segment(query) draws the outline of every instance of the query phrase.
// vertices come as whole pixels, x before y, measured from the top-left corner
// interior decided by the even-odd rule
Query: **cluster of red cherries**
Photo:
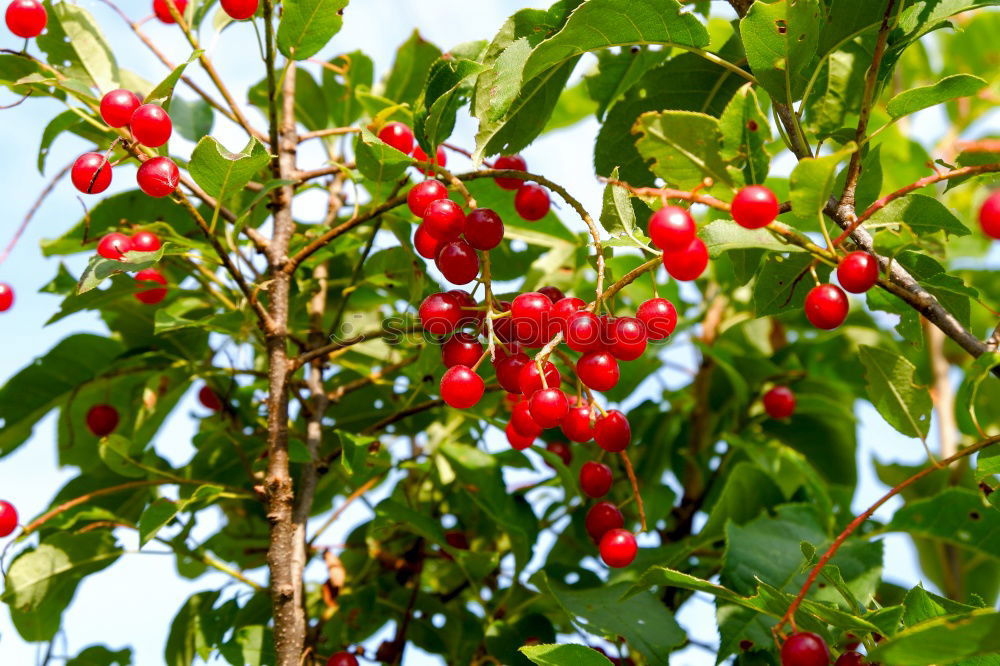
[[[788,637],[782,645],[780,654],[782,666],[829,666],[831,657],[829,649],[821,636],[811,632],[798,632]],[[836,660],[834,666],[861,666],[867,663],[862,654],[856,651],[860,642],[852,641]]]
[[[103,258],[122,261],[128,251],[145,252],[154,252],[160,249],[161,241],[156,235],[148,231],[139,231],[130,237],[122,233],[116,232],[109,233],[101,238],[97,247],[97,253]],[[153,305],[160,303],[167,296],[167,279],[161,272],[153,268],[149,268],[138,271],[135,275],[135,281],[140,282],[153,282],[163,286],[140,290],[134,294],[135,298],[144,304]]]

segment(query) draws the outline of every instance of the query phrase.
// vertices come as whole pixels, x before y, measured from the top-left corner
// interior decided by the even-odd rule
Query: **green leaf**
[[[212,618],[215,614],[213,607],[220,595],[220,591],[205,591],[189,597],[173,619],[165,647],[164,658],[166,666],[190,666],[202,653],[207,657],[206,651],[213,649],[222,636],[215,631]]]
[[[535,664],[542,666],[609,666],[612,662],[592,648],[583,645],[567,644],[548,644],[546,645],[538,645],[524,646],[518,649]]]
[[[1000,558],[1000,512],[988,510],[980,494],[967,488],[953,487],[945,490],[935,496],[907,503],[895,513],[886,530],[891,531],[904,531],[910,534],[943,541],[970,549],[991,558]]]
[[[716,220],[703,227],[698,234],[705,243],[712,258],[716,258],[727,252],[740,249],[755,248],[769,250],[775,252],[806,252],[802,248],[785,244],[765,229],[750,230],[743,227],[730,220]]]
[[[160,261],[169,244],[165,243],[158,250],[151,252],[130,251],[125,253],[121,260],[108,259],[95,254],[91,259],[81,276],[77,289],[77,294],[83,294],[95,288],[105,280],[116,273],[138,271],[151,267]]]
[[[635,211],[631,196],[625,187],[609,182],[605,188],[600,222],[602,227],[614,237],[631,239],[635,247],[643,247],[652,251],[649,245],[649,240],[637,226]],[[618,179],[618,172],[617,167],[611,174],[610,179],[613,181]]]
[[[962,236],[969,235],[970,231],[946,206],[935,198],[924,194],[909,194],[891,202],[873,214],[868,220],[868,224],[889,224],[902,223],[907,225],[917,234],[931,233],[942,230],[947,234]]]
[[[856,145],[852,143],[841,150],[826,156],[814,158],[804,158],[797,163],[789,178],[789,187],[792,209],[796,216],[806,219],[815,219],[820,216],[832,193],[837,173],[837,165],[856,151]]]
[[[355,145],[356,158],[358,169],[363,175],[376,183],[383,184],[400,178],[408,166],[414,162],[410,157],[391,147],[379,139],[366,128],[363,128]]]
[[[663,63],[668,53],[664,51],[654,51],[644,47],[637,50],[625,49],[618,53],[608,50],[597,53],[598,63],[597,68],[585,77],[584,81],[590,96],[597,104],[597,115],[599,120],[603,120],[606,113],[619,99],[651,69]]]
[[[977,609],[973,606],[966,605],[926,591],[923,587],[919,586],[908,591],[903,603],[904,609],[903,622],[909,627],[934,618],[952,614],[967,613]]]
[[[174,127],[180,135],[192,142],[196,142],[211,133],[214,123],[214,114],[212,108],[202,99],[187,100],[182,97],[176,97],[171,100],[170,114]]]
[[[887,103],[886,108],[890,116],[896,119],[956,98],[974,95],[987,86],[987,82],[980,78],[969,74],[956,74],[944,78],[932,85],[920,87],[905,91],[896,95]]]
[[[866,384],[869,399],[886,421],[904,435],[923,439],[927,436],[930,425],[931,398],[926,387],[915,384],[915,366],[902,356],[895,352],[879,348],[861,345],[858,352],[860,361],[865,367]]]
[[[821,21],[824,13],[818,0],[782,0],[773,3],[755,2],[740,23],[740,31],[746,51],[747,60],[755,76],[773,99],[786,103],[790,103],[800,98],[813,69],[811,65],[814,61],[819,39]]]
[[[335,127],[344,127],[350,125],[360,116],[362,109],[356,93],[361,89],[370,89],[373,82],[373,64],[370,58],[358,50],[335,58],[330,62],[343,70],[342,76],[330,68],[324,67],[322,73],[322,89],[325,95],[331,121]]]
[[[77,5],[66,3],[57,3],[51,9],[68,38],[69,44],[73,49],[90,78],[100,91],[107,92],[119,87],[120,77],[117,64],[111,49],[93,16],[85,9]]]
[[[888,663],[897,666],[924,666],[953,663],[979,655],[994,655],[1000,651],[1000,614],[991,609],[983,609],[965,614],[936,618],[905,629],[877,646],[868,656],[872,662]]]
[[[77,656],[67,660],[64,666],[131,666],[132,662],[132,652],[130,648],[124,648],[117,651],[113,651],[106,647],[101,645],[94,645],[86,648],[80,652]]]
[[[685,111],[644,112],[637,120],[631,132],[640,136],[634,143],[645,161],[653,161],[650,170],[665,181],[667,186],[688,190],[700,185],[706,177],[713,179],[713,187],[704,189],[713,191],[721,185],[731,189],[733,184],[719,151],[722,140],[718,119],[705,114]]]
[[[812,285],[810,280],[803,277],[811,262],[811,258],[805,254],[795,253],[788,257],[776,254],[769,255],[757,276],[754,287],[753,296],[754,313],[758,317],[777,314],[791,310],[801,310],[806,296]]]
[[[112,434],[100,439],[98,446],[98,453],[101,459],[110,470],[119,475],[131,478],[140,478],[146,476],[146,471],[137,465],[131,454],[133,453],[133,444],[126,438],[117,434]]]
[[[467,101],[476,78],[487,67],[469,59],[443,58],[434,63],[429,73],[425,91],[424,106],[415,116],[415,127],[420,144],[428,155],[450,136],[454,128],[458,109]]]
[[[148,103],[155,102],[160,103],[165,110],[170,110],[174,90],[184,71],[189,64],[197,59],[204,52],[200,50],[196,50],[191,55],[187,61],[177,66],[158,84],[145,96],[144,103]]]
[[[423,90],[431,67],[442,55],[441,50],[421,37],[415,29],[408,39],[398,49],[393,67],[384,83],[384,97],[400,104],[414,104]]]
[[[783,500],[781,492],[768,475],[754,465],[747,462],[741,462],[735,466],[725,480],[725,484],[714,503],[709,510],[708,519],[698,536],[700,541],[710,541],[722,535],[727,523],[742,524],[752,520],[763,510]]]
[[[958,425],[963,433],[974,436],[982,432],[982,429],[978,427],[978,418],[976,412],[978,393],[983,381],[988,380],[993,368],[1000,365],[1000,352],[986,352],[972,363],[966,371],[962,381],[956,394],[955,405],[955,414]],[[999,467],[995,473],[1000,473]]]
[[[766,179],[769,168],[770,156],[765,146],[771,139],[771,132],[767,118],[762,111],[752,86],[748,83],[739,89],[730,101],[719,120],[719,127],[722,138],[721,158],[728,163],[742,166],[743,180],[745,184],[762,184]]]
[[[268,163],[270,156],[265,147],[258,139],[252,136],[246,147],[239,153],[229,153],[214,137],[206,136],[199,141],[194,150],[188,167],[192,177],[201,188],[214,198],[221,199],[232,193],[242,189]]]
[[[295,60],[305,60],[319,52],[341,28],[343,23],[342,12],[349,0],[285,0],[282,5],[282,11],[277,33],[277,45],[282,54]]]
[[[260,666],[275,663],[274,641],[271,628],[262,625],[240,627],[229,641],[221,647],[221,654],[234,666]]]
[[[156,535],[158,531],[172,521],[178,512],[178,506],[176,502],[165,498],[158,498],[144,510],[138,524],[138,528],[140,539],[140,548],[145,545]]]

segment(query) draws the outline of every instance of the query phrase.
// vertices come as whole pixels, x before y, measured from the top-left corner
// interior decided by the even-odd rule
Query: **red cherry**
[[[407,201],[410,211],[415,215],[422,218],[425,214],[427,206],[432,202],[441,199],[448,199],[448,193],[447,188],[440,182],[434,179],[428,179],[418,184],[411,188],[407,195]]]
[[[1000,189],[990,195],[983,204],[979,212],[979,221],[982,231],[991,238],[1000,240]]]
[[[598,498],[607,494],[612,486],[613,480],[613,476],[611,468],[605,464],[594,461],[586,461],[580,469],[579,480],[582,491],[588,496],[592,498]]]
[[[427,297],[421,304],[418,311],[421,324],[426,331],[435,334],[444,334],[452,332],[458,326],[462,314],[460,304],[453,294],[435,293]]]
[[[101,257],[112,260],[123,260],[124,254],[132,250],[131,238],[121,233],[113,232],[102,237],[98,244],[97,251]]]
[[[176,22],[168,8],[168,0],[153,0],[153,10],[157,18],[164,23],[171,24]],[[178,14],[183,16],[189,0],[172,0]]]
[[[112,179],[112,168],[104,155],[96,152],[90,152],[82,155],[75,161],[71,171],[71,179],[75,187],[81,192],[91,194],[101,193],[107,189]]]
[[[134,295],[136,299],[145,304],[150,305],[154,305],[159,303],[167,296],[167,289],[164,287],[155,287],[137,291]],[[165,276],[157,270],[153,268],[149,268],[138,271],[135,275],[136,282],[153,282],[162,285],[167,285],[167,280]]]
[[[494,162],[493,168],[497,170],[509,170],[526,171],[527,166],[524,158],[519,155],[498,157]],[[518,178],[510,178],[498,177],[494,179],[498,186],[506,190],[518,190],[524,181]]]
[[[604,535],[611,530],[624,527],[624,518],[617,506],[607,501],[602,501],[594,504],[588,511],[585,521],[586,530],[594,542],[599,542]]]
[[[212,411],[217,412],[221,411],[223,408],[223,402],[219,396],[211,387],[206,384],[201,387],[198,393],[198,400],[202,405]]]
[[[470,212],[465,221],[464,236],[467,242],[476,249],[486,251],[493,249],[504,239],[504,225],[499,215],[489,208],[478,208]]]
[[[624,414],[617,410],[608,410],[606,415],[598,417],[595,423],[594,434],[594,440],[600,447],[610,452],[619,452],[624,450],[630,442],[631,436],[630,424]]]
[[[851,651],[847,651],[840,655],[836,661],[834,666],[861,666],[865,663],[863,655],[853,650]]]
[[[550,200],[548,191],[539,185],[531,184],[525,184],[520,187],[516,193],[514,203],[516,212],[526,221],[538,221],[548,214],[550,206]]]
[[[435,260],[435,264],[447,280],[454,284],[463,285],[473,281],[478,275],[480,266],[478,254],[465,240],[458,239],[447,242],[442,245]]]
[[[790,636],[781,647],[781,660],[782,666],[828,666],[830,661],[829,650],[821,637],[811,632],[800,632]]]
[[[416,229],[413,240],[414,246],[418,254],[423,257],[429,259],[435,259],[444,242],[440,241],[428,233],[424,224],[419,224]]]
[[[600,349],[604,346],[602,337],[603,327],[598,317],[591,312],[583,310],[573,313],[567,317],[564,332],[566,343],[572,350],[579,352],[587,352]]]
[[[551,428],[559,425],[569,409],[569,404],[565,394],[559,388],[548,388],[535,391],[530,397],[529,404],[530,415],[537,424],[543,428]]]
[[[359,666],[359,663],[355,656],[345,651],[334,653],[328,660],[326,666]]]
[[[515,339],[511,318],[508,316],[498,319],[496,319],[493,324],[495,333],[500,340],[506,343],[514,343]],[[495,311],[501,313],[510,311],[511,307],[510,302],[504,301],[500,301],[496,306]]]
[[[552,319],[565,334],[566,326],[571,315],[586,308],[586,303],[581,299],[574,297],[566,297],[559,300],[554,303],[551,311]]]
[[[695,222],[688,210],[675,206],[665,206],[652,215],[648,224],[648,234],[654,245],[664,251],[687,247],[694,240],[697,229]]]
[[[485,312],[481,310],[473,297],[466,291],[459,289],[455,289],[444,292],[451,296],[459,304],[461,315],[459,321],[459,326],[468,325],[474,325],[479,326],[485,318]]]
[[[731,215],[736,223],[748,229],[758,229],[770,224],[777,217],[779,209],[777,198],[769,188],[759,185],[750,185],[739,190],[733,200],[731,207]]]
[[[514,406],[509,424],[518,434],[527,437],[536,438],[542,433],[543,427],[535,421],[530,412],[530,406],[528,400],[522,400]]]
[[[641,304],[636,313],[638,319],[645,327],[648,338],[652,340],[661,340],[670,336],[676,328],[677,320],[677,314],[675,308],[669,300],[662,298],[653,298]]]
[[[445,367],[449,368],[458,365],[462,365],[470,367],[474,366],[483,355],[483,346],[474,335],[463,332],[459,332],[443,343],[441,348],[442,354],[442,361]]]
[[[169,158],[160,156],[146,160],[139,168],[137,174],[137,183],[141,190],[150,196],[158,198],[164,197],[173,193],[179,184],[180,176],[179,170],[175,163]]]
[[[5,18],[8,29],[17,36],[27,39],[37,37],[44,29],[47,23],[47,13],[42,3],[36,0],[15,0],[7,7]]]
[[[879,267],[877,259],[868,252],[860,251],[854,251],[845,256],[839,263],[837,267],[837,277],[842,288],[849,292],[858,294],[866,292],[878,281]]]
[[[519,382],[520,392],[525,396],[530,398],[535,392],[544,388],[542,384],[542,378],[539,372],[536,361],[532,360],[524,364],[519,373]],[[550,362],[546,361],[543,365],[545,380],[548,388],[557,388],[561,382],[561,377],[559,372],[555,365]]]
[[[675,279],[681,281],[689,281],[694,280],[701,276],[708,264],[709,259],[707,247],[700,238],[695,237],[688,245],[676,249],[665,251],[662,258],[663,264],[669,274]]]
[[[0,500],[0,538],[6,537],[13,533],[17,526],[18,522],[18,515],[15,507],[10,503],[4,500]]]
[[[534,323],[541,326],[551,311],[552,307],[552,303],[547,296],[538,292],[525,292],[515,297],[511,304],[511,318],[515,321],[526,321]]]
[[[441,396],[445,403],[456,409],[465,409],[476,405],[484,394],[485,385],[481,377],[468,367],[464,366],[455,366],[448,369],[442,377],[440,384]]]
[[[556,287],[552,286],[543,286],[536,291],[548,297],[550,301],[554,304],[565,298],[564,293]]]
[[[512,423],[508,423],[505,429],[505,433],[509,444],[516,450],[523,450],[528,448],[535,442],[535,437],[523,435],[514,429]]]
[[[119,128],[128,125],[134,112],[141,104],[139,97],[133,91],[122,89],[117,89],[109,92],[102,97],[100,104],[100,112],[103,119],[108,125],[114,128]]]
[[[426,206],[423,218],[423,224],[429,234],[443,241],[456,239],[463,231],[466,220],[465,216],[460,206],[450,199],[437,199]]]
[[[4,283],[0,283],[0,312],[4,312],[8,310],[12,307],[14,300],[14,291],[10,284]]]
[[[413,149],[414,143],[414,135],[412,130],[408,126],[401,122],[389,122],[378,133],[379,139],[393,148],[407,155],[409,155]]]
[[[110,405],[104,404],[101,404],[91,407],[86,416],[86,423],[88,428],[95,437],[104,437],[110,434],[117,428],[120,419],[119,414],[116,408]]]
[[[244,20],[252,17],[257,11],[259,4],[259,0],[221,0],[221,5],[224,11],[234,20]]]
[[[763,404],[766,412],[771,418],[780,419],[788,418],[793,414],[796,404],[796,400],[794,394],[788,387],[782,386],[775,386],[765,393],[763,397]]]
[[[412,156],[415,161],[424,163],[428,163],[428,157],[424,150],[417,144],[412,151]],[[436,151],[434,164],[442,168],[446,166],[447,160],[446,154],[443,147],[439,146]],[[420,169],[425,175],[433,175],[434,171],[432,168]]]
[[[825,330],[835,329],[843,323],[848,313],[849,303],[846,295],[842,289],[832,284],[822,284],[811,289],[805,298],[805,313],[807,318],[815,327]]]
[[[617,528],[608,531],[601,537],[599,548],[601,557],[605,564],[614,568],[623,568],[632,563],[637,553],[637,545],[635,537],[632,533],[625,529]]]
[[[503,389],[511,393],[521,394],[520,379],[520,373],[523,367],[531,361],[528,356],[522,353],[517,353],[494,362],[494,366],[498,382]]]
[[[564,435],[572,442],[583,443],[593,440],[594,428],[591,417],[593,412],[590,406],[584,405],[581,406],[571,406],[562,421],[561,425],[561,429]]]
[[[600,351],[593,351],[585,354],[576,362],[576,373],[585,386],[593,390],[602,392],[610,390],[618,383],[620,376],[619,365],[611,353]]]
[[[565,466],[569,466],[572,461],[572,452],[568,444],[561,442],[552,442],[546,445],[546,450],[558,456],[562,461]],[[545,464],[549,464],[547,460]]]
[[[148,147],[159,147],[168,141],[172,133],[172,121],[167,112],[160,106],[153,104],[143,104],[134,111],[130,121],[130,129],[134,138],[141,144]]]
[[[630,361],[639,358],[645,351],[647,344],[647,334],[645,326],[639,319],[631,317],[621,317],[614,320],[611,327],[609,350],[614,357],[620,360]]]
[[[153,233],[146,231],[139,231],[131,237],[131,250],[139,252],[154,252],[160,249],[162,245],[160,239]]]

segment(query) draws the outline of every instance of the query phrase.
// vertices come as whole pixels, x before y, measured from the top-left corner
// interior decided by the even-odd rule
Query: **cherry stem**
[[[639,491],[638,484],[634,469],[629,457],[625,451],[621,451],[619,454],[623,463],[636,501],[640,519],[641,529],[642,532],[647,531],[646,515],[644,508],[644,504]]]

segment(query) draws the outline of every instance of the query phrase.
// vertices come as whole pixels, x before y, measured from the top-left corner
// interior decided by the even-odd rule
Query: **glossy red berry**
[[[424,330],[434,334],[444,334],[452,332],[458,326],[462,316],[461,305],[452,294],[436,293],[426,297],[419,307],[419,317]]]
[[[735,222],[741,226],[750,229],[762,228],[776,219],[779,209],[777,198],[769,188],[759,185],[750,185],[739,190],[733,200],[731,207],[731,214]]]
[[[354,655],[345,651],[341,651],[332,655],[328,660],[326,666],[359,666],[359,662]]]
[[[859,294],[868,291],[878,281],[879,269],[877,258],[865,251],[854,251],[845,256],[839,263],[837,267],[837,277],[841,287],[848,292]]]
[[[835,329],[843,323],[848,313],[849,303],[846,295],[842,289],[832,284],[821,284],[810,290],[805,299],[805,313],[807,318],[815,327],[825,330]]]
[[[91,194],[101,193],[107,189],[112,179],[112,167],[103,154],[95,152],[90,152],[82,155],[75,161],[71,171],[71,179],[75,187],[81,192]]]
[[[223,402],[219,396],[211,387],[206,384],[201,387],[198,393],[198,399],[201,404],[208,409],[215,412],[221,411],[223,407]]]
[[[168,141],[172,133],[172,122],[170,116],[161,106],[154,104],[143,104],[134,111],[130,121],[130,129],[134,138],[141,144],[148,147],[159,147]]]
[[[570,317],[575,313],[586,308],[586,303],[581,299],[574,297],[566,297],[554,302],[551,313],[552,319],[564,334]]]
[[[161,272],[153,268],[148,268],[138,271],[135,275],[136,282],[152,282],[165,286],[161,287],[144,288],[138,291],[134,294],[135,298],[146,305],[154,305],[159,303],[167,296],[167,279]]]
[[[157,18],[164,23],[171,24],[176,22],[168,7],[169,0],[153,0],[153,10]],[[178,14],[183,16],[189,0],[172,0]]]
[[[141,231],[134,234],[131,238],[131,250],[139,252],[154,252],[160,249],[162,244],[159,238],[153,233],[146,231]]]
[[[429,161],[426,152],[417,144],[412,151],[412,158],[417,162],[426,163]],[[436,151],[434,164],[440,167],[445,167],[447,162],[446,154],[443,147],[439,146]],[[427,175],[433,175],[434,171],[431,167],[420,170]]]
[[[519,373],[519,386],[523,395],[530,398],[535,392],[544,388],[555,388],[559,387],[561,380],[561,376],[556,366],[547,360],[543,365],[546,387],[542,386],[542,377],[538,370],[538,365],[533,359],[522,367]]]
[[[521,185],[516,194],[514,202],[516,212],[526,221],[538,221],[548,214],[550,207],[550,198],[547,190],[539,185],[531,184]]]
[[[529,357],[522,353],[516,353],[504,358],[496,360],[494,366],[498,382],[503,389],[511,393],[521,394],[520,379],[520,375],[522,368],[530,362]]]
[[[411,212],[418,217],[423,218],[430,203],[437,200],[448,198],[448,192],[446,187],[439,181],[434,179],[429,179],[413,186],[407,194],[407,203]]]
[[[100,104],[100,112],[103,119],[110,127],[120,128],[129,124],[134,112],[141,104],[139,97],[132,91],[123,89],[117,89],[109,92],[102,97]]]
[[[664,251],[662,260],[665,268],[670,276],[679,281],[689,281],[694,280],[701,276],[708,264],[709,258],[707,247],[700,238],[695,237],[688,245],[673,249]]]
[[[620,377],[620,371],[617,360],[609,352],[599,351],[592,351],[581,356],[576,365],[576,373],[585,386],[593,390],[602,392],[610,390],[616,386]]]
[[[496,247],[504,238],[504,225],[498,214],[489,208],[477,208],[469,213],[466,219],[463,233],[466,240],[472,247],[478,250],[487,251]]]
[[[665,206],[652,215],[648,224],[648,235],[655,246],[664,251],[686,247],[695,239],[697,230],[695,222],[688,210],[675,206]]]
[[[389,122],[378,132],[378,138],[385,143],[408,156],[413,150],[414,144],[414,135],[410,127],[401,122]]]
[[[465,409],[476,405],[484,394],[485,385],[481,377],[468,367],[464,366],[455,366],[448,369],[442,377],[440,384],[441,396],[445,403],[454,408]]]
[[[479,274],[480,264],[478,254],[466,241],[460,239],[447,242],[441,246],[435,259],[435,264],[445,278],[453,284],[463,285],[473,281]]]
[[[466,291],[459,289],[455,289],[444,292],[451,296],[458,303],[460,310],[459,326],[470,325],[480,326],[485,318],[485,311],[481,310],[473,297]]]
[[[252,17],[257,11],[259,4],[259,0],[221,0],[221,5],[223,9],[229,16],[235,20],[244,20]]]
[[[474,335],[463,332],[458,332],[442,344],[441,350],[442,354],[442,361],[445,367],[449,368],[457,365],[474,366],[483,355],[483,346]]]
[[[100,256],[107,259],[116,260],[123,260],[124,254],[132,250],[131,238],[121,233],[114,232],[108,234],[101,238],[98,244],[97,251]]]
[[[802,632],[791,635],[781,647],[781,660],[782,666],[829,666],[830,656],[828,648],[822,638],[816,634],[809,632]]]
[[[88,412],[86,416],[86,423],[88,428],[93,435],[97,437],[104,437],[110,434],[117,428],[120,419],[119,414],[116,408],[110,405],[104,404],[100,404],[92,407]]]
[[[514,298],[511,304],[511,320],[518,322],[525,321],[534,323],[541,326],[552,310],[552,304],[548,297],[538,292],[524,292]]]
[[[6,537],[13,533],[17,526],[18,522],[18,515],[15,507],[10,503],[4,500],[0,500],[0,538]]]
[[[630,361],[639,358],[645,351],[647,344],[647,337],[646,328],[639,319],[632,317],[620,317],[612,321],[609,344],[608,349],[614,357],[620,360]]]
[[[551,428],[559,425],[569,409],[569,405],[566,395],[558,388],[551,387],[546,389],[537,390],[530,396],[529,407],[531,417],[541,428]]]
[[[572,452],[568,444],[561,442],[551,442],[546,445],[546,450],[554,454],[560,458],[565,466],[569,466],[572,461]]]
[[[602,349],[604,341],[602,335],[603,327],[598,317],[588,310],[581,310],[568,316],[563,331],[567,346],[571,349],[578,352],[587,352]]]
[[[624,414],[617,410],[608,410],[606,414],[595,419],[594,440],[601,448],[613,453],[622,451],[630,444],[631,434],[630,425]]]
[[[438,199],[427,205],[424,212],[423,225],[429,234],[443,241],[455,240],[463,232],[466,219],[461,207],[451,199]]]
[[[863,655],[855,651],[851,650],[841,654],[836,661],[834,666],[861,666],[865,663]]]
[[[765,393],[763,397],[763,404],[766,412],[771,418],[782,419],[790,417],[794,412],[796,404],[796,400],[794,394],[788,387],[782,386],[775,386]]]
[[[554,304],[565,298],[564,293],[558,288],[554,286],[543,286],[538,289],[537,292],[542,294],[549,298],[550,301]]]
[[[526,437],[536,438],[543,432],[543,427],[535,421],[530,412],[530,406],[528,400],[522,400],[514,406],[509,424],[518,433]]]
[[[676,310],[669,300],[662,298],[653,298],[641,304],[636,313],[637,318],[645,327],[648,338],[652,340],[661,340],[670,336],[676,328],[677,320]]]
[[[494,162],[493,168],[499,170],[509,170],[526,171],[527,166],[524,158],[519,155],[498,157]],[[498,186],[506,190],[516,190],[520,188],[524,181],[518,178],[509,178],[499,177],[494,179]]]
[[[605,564],[614,568],[624,568],[633,562],[637,553],[637,543],[634,535],[626,529],[616,528],[605,533],[600,540],[599,549],[601,557]]]
[[[37,0],[13,0],[7,8],[5,18],[8,29],[15,35],[26,39],[37,37],[44,29],[47,23],[47,13],[42,3]]]
[[[8,283],[0,283],[0,312],[4,312],[8,310],[12,307],[15,297],[13,288]]]
[[[608,493],[613,483],[613,476],[611,468],[607,465],[594,461],[586,461],[580,469],[579,480],[581,490],[588,496],[592,498],[598,498],[602,497]]]
[[[580,406],[571,406],[564,417],[561,424],[561,429],[564,435],[572,442],[583,443],[592,441],[594,433],[594,428],[592,420],[592,410],[590,406],[586,405]]]
[[[1000,189],[990,195],[983,204],[979,212],[979,222],[983,233],[991,238],[1000,240]]]
[[[511,447],[517,450],[523,450],[529,448],[534,442],[536,438],[533,436],[524,435],[516,431],[513,427],[512,423],[508,423],[505,429],[506,438]]]
[[[429,234],[423,224],[418,224],[414,233],[413,242],[416,252],[421,256],[427,259],[435,259],[442,246],[444,243]]]
[[[589,510],[585,519],[586,530],[594,542],[600,542],[601,538],[610,530],[624,528],[624,518],[617,506],[607,501],[602,501],[594,504]]]
[[[175,163],[168,157],[159,156],[146,160],[139,168],[137,174],[137,183],[141,190],[150,196],[158,198],[165,197],[173,193],[176,189],[180,180],[179,170]]]

